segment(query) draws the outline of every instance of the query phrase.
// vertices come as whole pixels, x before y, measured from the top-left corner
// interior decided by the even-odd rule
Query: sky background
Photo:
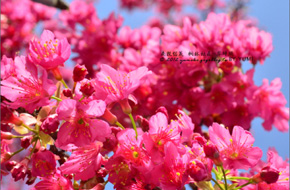
[[[267,0],[259,1],[258,0],[249,2],[247,8],[248,16],[256,20],[257,20],[259,28],[272,34],[272,37],[274,49],[269,58],[267,58],[263,65],[257,65],[254,77],[255,84],[261,86],[263,78],[267,78],[269,82],[278,77],[281,78],[282,84],[282,92],[287,100],[287,107],[289,107],[289,1],[275,1]],[[263,119],[255,119],[252,123],[252,132],[255,138],[254,146],[257,146],[261,148],[263,152],[263,159],[266,160],[266,153],[269,147],[275,147],[278,152],[284,159],[289,157],[289,132],[285,133],[280,132],[275,128],[269,132],[264,130],[262,126]],[[156,15],[152,10],[148,11],[143,11],[137,10],[130,12],[119,9],[117,0],[109,0],[111,1],[100,0],[97,5],[97,13],[100,18],[107,18],[109,14],[113,11],[120,14],[124,19],[123,26],[129,26],[132,28],[139,28],[154,14]],[[247,62],[243,67],[246,70],[252,66]],[[107,184],[106,189],[107,190],[113,189],[112,184]],[[190,8],[186,8],[186,12],[197,12]]]

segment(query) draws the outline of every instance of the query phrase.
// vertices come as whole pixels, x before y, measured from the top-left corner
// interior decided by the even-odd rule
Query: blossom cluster
[[[11,56],[15,50],[1,49],[2,56],[1,61],[1,177],[11,175],[14,181],[23,180],[35,190],[52,189],[104,189],[108,182],[112,183],[115,189],[183,189],[186,184],[196,189],[219,189],[223,190],[238,189],[289,189],[289,162],[280,157],[274,148],[268,149],[266,162],[261,160],[263,153],[261,149],[253,145],[255,140],[250,131],[252,119],[260,116],[264,121],[262,125],[268,132],[274,125],[280,132],[288,132],[289,108],[285,107],[287,102],[281,91],[281,80],[277,78],[270,82],[264,78],[262,86],[257,86],[253,80],[256,64],[262,64],[273,50],[271,34],[258,29],[250,20],[233,20],[226,14],[209,13],[206,20],[194,23],[190,18],[185,17],[181,26],[176,24],[155,27],[148,25],[135,29],[122,25],[123,17],[112,14],[106,19],[102,20],[98,17],[91,1],[76,0],[71,3],[69,10],[62,11],[57,18],[53,18],[42,11],[36,12],[45,18],[50,19],[40,37],[32,37],[30,32],[21,41],[17,36],[8,32],[1,45],[10,42],[17,45],[10,45],[16,49],[25,48],[24,55]],[[193,62],[165,61],[175,56],[161,54],[169,51],[196,52],[219,52],[232,51],[231,55],[211,55],[212,60],[219,59],[224,61]],[[19,22],[14,25],[24,30],[29,23],[30,31],[40,19],[28,14],[19,14]],[[252,68],[244,73],[242,69],[243,61],[237,59],[229,61],[231,57],[251,56]],[[10,21],[14,19],[15,10],[7,8],[17,1],[5,1],[3,12]],[[130,8],[143,7],[143,1],[122,1],[122,6]],[[65,68],[73,52],[74,69]],[[191,56],[183,54],[176,56],[185,60]],[[166,1],[155,1],[166,6],[172,6]],[[171,1],[176,5],[184,1]],[[198,59],[204,59],[204,55],[198,55]],[[3,31],[8,28],[4,24]],[[203,1],[198,1],[201,7]]]

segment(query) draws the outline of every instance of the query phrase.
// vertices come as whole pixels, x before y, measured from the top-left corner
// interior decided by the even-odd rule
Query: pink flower
[[[253,27],[247,30],[248,35],[249,34],[247,39],[245,41],[245,46],[248,47],[248,56],[252,56],[253,58],[252,64],[256,64],[258,60],[259,61],[260,61],[262,65],[264,61],[267,56],[269,56],[273,49],[272,42],[272,38],[271,34],[263,31],[259,31],[257,28]]]
[[[151,179],[154,183],[154,181],[159,181],[161,189],[172,190],[180,189],[184,186],[188,179],[188,176],[186,171],[186,167],[187,161],[188,163],[187,157],[179,155],[177,147],[172,143],[170,141],[165,147],[165,153],[164,160],[163,164],[160,164],[155,167],[150,173]]]
[[[53,175],[51,175],[47,177],[43,178],[43,180],[39,182],[34,186],[33,190],[64,190],[62,189],[70,190],[74,190],[72,184],[70,180],[62,176],[60,172],[58,171]]]
[[[1,79],[4,80],[11,76],[15,76],[16,74],[15,67],[15,63],[12,58],[7,58],[4,54],[1,61]]]
[[[274,148],[270,148],[267,153],[267,162],[266,166],[270,166],[275,169],[279,171],[279,177],[276,183],[268,184],[264,182],[262,182],[257,185],[259,189],[265,190],[267,189],[271,189],[288,190],[289,188],[289,164],[288,160],[283,160],[283,158],[279,156],[277,152]]]
[[[275,78],[269,85],[267,79],[264,79],[263,82],[262,86],[261,86],[255,90],[253,95],[249,102],[250,104],[250,110],[254,113],[258,113],[258,115],[264,119],[263,126],[268,131],[272,129],[272,125],[273,125],[280,131],[284,132],[288,131],[289,127],[288,121],[289,119],[289,108],[285,108],[287,101],[281,91],[280,91],[282,84],[279,78]]]
[[[65,121],[60,128],[58,133],[58,137],[56,141],[56,145],[60,148],[71,143],[75,144],[77,146],[83,146],[91,143],[96,140],[104,142],[111,132],[110,126],[105,122],[101,120],[95,119],[95,118],[103,115],[105,110],[106,106],[104,102],[100,100],[94,100],[87,103],[82,103],[76,100],[71,99],[67,99],[60,102],[59,106],[56,111],[60,120],[65,120]]]
[[[33,154],[32,159],[32,175],[34,176],[38,176],[43,177],[48,176],[54,173],[56,169],[56,162],[55,157],[53,153],[47,150],[43,150],[45,151],[36,152],[38,153]]]
[[[182,111],[180,110],[178,110],[178,114],[180,114],[175,116],[179,119],[175,120],[172,120],[171,123],[172,126],[177,126],[179,131],[182,133],[181,138],[181,142],[184,143],[188,143],[188,145],[192,145],[191,144],[193,137],[194,124],[192,122],[191,118]]]
[[[217,123],[213,123],[213,124],[209,129],[209,133],[210,139],[217,147],[220,153],[221,158],[223,165],[226,169],[248,169],[254,166],[258,163],[262,156],[262,150],[257,147],[253,147],[254,139],[252,135],[241,127],[237,126],[234,127],[232,135],[230,135],[229,131]]]
[[[41,78],[38,78],[37,67],[31,63],[26,61],[24,56],[20,56],[15,58],[14,63],[15,61],[15,71],[17,74],[5,79],[5,80],[1,81],[2,86],[1,87],[1,95],[13,102],[8,103],[12,108],[16,109],[20,107],[25,108],[28,112],[32,113],[34,110],[46,105],[49,104],[49,100],[50,96],[52,96],[56,89],[56,87],[51,80],[47,79],[47,75],[46,71],[42,69],[42,74]]]
[[[97,171],[99,170],[101,165],[103,162],[103,158],[101,154],[100,155],[100,151],[104,143],[98,142],[94,143],[92,143],[79,148],[75,149],[72,150],[72,154],[69,158],[60,168],[61,171],[65,174],[75,174],[75,179],[77,180],[81,179],[82,180],[87,180],[95,176]]]
[[[124,159],[130,162],[136,167],[145,167],[149,165],[150,164],[150,160],[145,149],[144,149],[142,140],[142,136],[139,136],[142,134],[141,129],[138,134],[139,134],[137,141],[136,139],[136,135],[134,130],[132,129],[125,129],[127,130],[120,131],[117,135],[118,140],[119,144],[117,151],[115,153],[116,155],[124,157]]]
[[[166,115],[160,112],[158,112],[158,113],[151,117],[149,121],[149,132],[143,135],[144,140],[144,144],[148,152],[156,157],[158,155],[161,153],[164,153],[164,148],[167,143],[171,142],[176,145],[179,143],[180,137],[179,127],[175,125],[169,125],[168,122]],[[162,155],[159,156],[163,157]]]
[[[121,187],[132,183],[132,180],[138,173],[135,168],[130,165],[123,157],[119,156],[116,157],[114,156],[109,159],[110,160],[106,163],[105,168],[108,170],[109,174],[108,180],[113,184],[114,184],[114,188]]]
[[[55,38],[54,34],[50,31],[48,30],[44,30],[39,41],[35,39],[31,40],[30,44],[29,45],[29,53],[28,60],[35,64],[37,64],[48,70],[57,68],[59,66],[64,66],[64,62],[69,59],[71,51],[70,46],[66,39],[60,39],[62,40],[55,39]]]
[[[95,91],[102,93],[103,97],[104,97],[107,104],[109,104],[113,102],[118,102],[122,100],[130,98],[129,95],[133,92],[144,82],[146,78],[151,72],[145,67],[141,67],[136,70],[126,73],[121,71],[117,71],[111,67],[107,65],[102,64],[100,67],[101,71],[97,74],[96,85],[97,90]]]

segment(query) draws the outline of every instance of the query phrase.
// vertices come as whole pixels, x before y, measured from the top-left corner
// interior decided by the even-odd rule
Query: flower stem
[[[218,172],[213,166],[212,171],[215,175],[216,179],[218,179]]]
[[[234,189],[236,190],[240,189],[252,183],[252,181],[251,183],[250,181],[246,183]]]
[[[230,181],[238,179],[243,180],[248,180],[249,182],[250,178],[246,177],[234,176],[232,177],[228,177],[228,180],[232,180]]]
[[[22,138],[26,136],[17,136],[13,135],[12,138]]]
[[[58,101],[62,101],[62,99],[54,96],[51,96],[51,98],[57,100]]]
[[[225,172],[223,167],[221,166],[222,171],[224,178],[225,186],[225,190],[227,190],[227,180]]]
[[[223,190],[223,189],[217,181],[213,178],[211,180],[221,189],[219,190]]]
[[[129,114],[128,114],[130,118],[134,129],[136,134],[136,140],[138,136],[136,125],[133,117],[131,113]]]
[[[84,94],[79,100],[80,103],[85,97]]]
[[[38,133],[33,129],[32,129],[27,125],[24,123],[22,123],[23,128],[24,127],[30,131],[33,131],[31,132]]]
[[[31,159],[32,154],[33,154],[37,144],[38,140],[38,138],[37,138],[34,145],[32,150],[29,156],[29,159]]]
[[[63,79],[59,80],[61,81],[65,88],[69,88],[68,87],[64,80]]]
[[[17,154],[23,150],[25,149],[23,148],[20,149],[11,154],[11,157]]]
[[[122,124],[117,121],[115,124],[119,127],[123,129],[125,129]]]

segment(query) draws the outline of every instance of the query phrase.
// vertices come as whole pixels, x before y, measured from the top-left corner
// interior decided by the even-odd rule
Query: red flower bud
[[[137,115],[136,118],[137,122],[138,122],[140,127],[141,127],[144,132],[149,131],[149,121],[146,119],[139,115]]]
[[[77,65],[74,67],[73,74],[73,78],[74,82],[78,82],[84,79],[85,77],[88,73],[88,72],[85,66],[83,65]]]
[[[214,165],[220,166],[222,165],[222,161],[221,163],[219,152],[216,146],[213,144],[209,142],[207,142],[207,143],[203,145],[203,149],[206,156],[207,157],[211,159],[216,164]]]
[[[5,132],[1,131],[1,139],[5,139],[9,140],[13,138],[13,135],[9,132]]]
[[[199,160],[195,159],[191,161],[188,165],[188,172],[191,178],[192,177],[195,181],[199,182],[197,181],[202,181],[208,178],[208,171],[204,163],[203,163]]]
[[[1,123],[12,123],[16,125],[21,125],[23,123],[19,118],[14,115],[11,109],[10,109],[6,106],[2,104],[1,105]]]
[[[202,136],[198,133],[194,133],[193,135],[193,139],[195,140],[202,146],[207,143],[207,140]]]
[[[107,169],[104,168],[100,168],[97,173],[96,173],[98,177],[100,177],[104,178],[108,173]]]
[[[64,89],[63,91],[63,95],[67,97],[72,97],[72,91],[69,89]]]
[[[31,136],[26,136],[21,139],[21,147],[25,148],[25,149],[29,147],[31,143],[32,136],[30,135]]]
[[[103,118],[107,121],[112,125],[116,123],[117,121],[117,117],[113,114],[107,109],[106,109],[102,117]]]
[[[57,114],[51,114],[53,115],[49,115],[44,121],[41,126],[42,131],[47,134],[49,134],[54,132],[58,129],[59,123],[60,125],[58,118],[57,119]]]
[[[17,162],[15,161],[9,161],[5,163],[5,166],[8,171],[11,171],[12,170],[15,165],[16,167]]]
[[[35,182],[36,178],[37,177],[32,176],[32,174],[31,170],[28,170],[27,172],[27,176],[28,180],[26,182],[27,185],[31,185]]]
[[[224,73],[229,73],[233,70],[234,66],[234,63],[231,61],[223,61],[225,62],[220,62],[222,63],[218,66],[223,70]]]
[[[28,165],[29,160],[26,158],[23,160],[14,167],[13,168],[11,171],[12,176],[16,182],[17,181],[20,179],[24,179],[27,173],[28,169],[27,165]]]
[[[128,101],[128,99],[123,99],[125,100],[122,100],[119,102],[121,106],[122,110],[125,114],[130,114],[132,111],[132,109]]]
[[[11,153],[9,152],[5,152],[7,153],[1,153],[1,164],[7,161],[11,158]]]
[[[90,83],[92,82],[86,82],[82,84],[80,88],[80,90],[83,94],[83,95],[87,96],[87,97],[92,95],[95,91],[95,90],[92,84]]]
[[[267,166],[263,168],[262,169],[260,173],[260,176],[262,180],[266,182],[268,184],[274,183],[277,182],[277,181],[279,177],[279,171],[272,167],[268,166]]]
[[[169,118],[168,113],[165,107],[162,106],[160,107],[156,110],[156,113],[160,112],[164,114],[167,118],[168,119]]]

